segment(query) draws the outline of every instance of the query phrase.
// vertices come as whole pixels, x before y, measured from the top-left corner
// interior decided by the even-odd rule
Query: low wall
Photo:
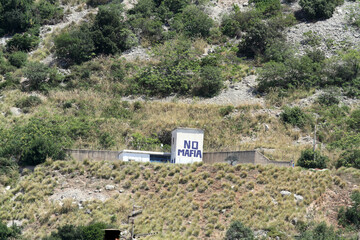
[[[237,164],[241,164],[250,163],[255,164],[255,161],[256,151],[236,151],[234,152],[204,152],[203,157],[203,162],[209,164],[211,164],[219,162],[227,162],[234,165]]]
[[[68,149],[67,152],[71,157],[77,160],[82,161],[86,159],[98,160],[99,161],[106,160],[111,161],[118,160],[118,155],[121,153],[118,151],[111,151],[91,150],[76,150]]]
[[[251,151],[245,151],[223,152],[204,152],[203,157],[203,162],[207,164],[212,164],[220,162],[227,162],[232,165],[243,164],[259,164],[264,165],[273,164],[279,166],[290,167],[292,162],[279,162],[270,160],[256,150]],[[114,161],[119,159],[118,157],[121,152],[122,151],[83,150],[75,149],[68,149],[67,152],[69,156],[77,160],[82,161],[88,159],[100,161],[105,160],[110,161]]]
[[[203,162],[209,164],[211,164],[219,162],[226,162],[233,165],[242,164],[255,164],[267,165],[271,164],[279,166],[289,167],[291,166],[291,162],[281,162],[269,160],[269,159],[259,152],[255,150],[251,151],[246,151],[224,152],[205,152],[203,158]]]

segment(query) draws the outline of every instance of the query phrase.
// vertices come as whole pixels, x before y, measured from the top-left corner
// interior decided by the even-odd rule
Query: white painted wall
[[[123,152],[119,154],[119,160],[125,161],[126,162],[130,161],[143,162],[150,162],[150,154],[139,153],[131,152],[124,152],[123,150]]]
[[[182,128],[177,128],[172,131],[171,154],[171,163],[184,164],[197,162],[201,162],[203,157],[203,147],[204,131],[200,129]]]

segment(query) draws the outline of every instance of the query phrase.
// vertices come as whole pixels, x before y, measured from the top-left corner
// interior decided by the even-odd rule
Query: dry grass
[[[94,220],[108,223],[120,229],[128,229],[127,216],[133,203],[144,208],[143,213],[136,218],[135,233],[159,232],[160,235],[144,238],[149,239],[221,239],[232,220],[239,219],[254,230],[263,229],[277,234],[283,239],[288,239],[296,232],[296,228],[292,223],[292,219],[307,221],[307,210],[312,203],[321,201],[323,195],[328,191],[338,192],[341,201],[343,192],[351,192],[352,186],[360,183],[360,175],[359,170],[340,169],[339,171],[314,172],[298,169],[269,166],[239,165],[234,167],[226,164],[205,165],[201,164],[191,165],[149,164],[114,162],[101,162],[85,161],[81,163],[73,161],[53,161],[49,159],[46,163],[37,167],[35,172],[23,177],[13,189],[0,196],[0,220],[25,219],[24,235],[29,239],[38,239],[60,226],[71,223],[77,225],[86,224]],[[99,190],[108,198],[104,201],[94,200],[82,201],[82,208],[78,207],[78,201],[64,197],[60,202],[47,200],[52,194],[76,188],[85,192]],[[305,201],[296,202],[293,196],[281,196],[280,190],[287,190],[303,196]],[[324,212],[316,211],[317,219],[323,219],[332,222]],[[104,185],[113,184],[117,190],[105,192]]]

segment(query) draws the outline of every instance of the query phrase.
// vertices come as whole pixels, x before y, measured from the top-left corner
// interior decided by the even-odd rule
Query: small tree
[[[326,168],[327,165],[326,165],[329,159],[325,156],[321,155],[319,151],[314,151],[311,149],[307,149],[303,151],[302,150],[301,155],[297,162],[297,165],[306,168]]]
[[[323,19],[327,19],[331,17],[336,7],[336,6],[340,5],[345,1],[343,0],[300,0],[299,3],[305,13],[309,19],[316,19],[314,20]]]
[[[226,233],[225,240],[252,240],[254,239],[254,235],[252,230],[249,228],[245,226],[239,221],[236,221],[232,222],[229,228]]]

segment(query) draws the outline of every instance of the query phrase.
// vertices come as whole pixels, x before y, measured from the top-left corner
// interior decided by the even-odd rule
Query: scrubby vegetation
[[[62,239],[60,235],[64,232],[76,234],[93,221],[102,222],[124,230],[130,230],[132,224],[128,224],[127,219],[133,205],[142,206],[143,213],[135,217],[135,234],[158,232],[160,233],[147,239],[221,239],[237,236],[242,233],[251,238],[252,231],[263,229],[269,236],[290,237],[303,232],[298,230],[302,221],[307,223],[306,210],[312,202],[320,199],[330,191],[338,192],[340,200],[345,198],[341,191],[348,191],[358,181],[355,175],[359,174],[357,170],[344,176],[354,174],[350,183],[344,179],[340,171],[312,172],[298,168],[282,168],[271,166],[263,166],[243,165],[231,166],[225,163],[210,165],[183,165],[88,161],[81,162],[71,161],[53,161],[49,158],[44,164],[38,165],[34,172],[24,172],[22,178],[9,190],[0,196],[1,205],[0,218],[4,221],[9,221],[15,218],[23,221],[23,238],[28,239]],[[284,196],[279,193],[284,190],[303,196],[303,200],[295,201],[293,196]],[[105,185],[114,184],[115,190],[105,191]],[[321,210],[310,212],[318,217],[323,216]],[[244,226],[236,223],[230,224],[235,220],[248,223]],[[74,198],[68,199],[66,193],[72,193]],[[332,211],[337,210],[335,205],[330,207]],[[88,197],[84,202],[82,193]],[[333,181],[339,181],[336,186]]]
[[[5,42],[0,50],[0,221],[23,220],[23,239],[78,239],[87,231],[96,232],[105,225],[86,225],[98,221],[128,230],[127,215],[135,203],[144,207],[143,215],[136,218],[136,233],[159,232],[159,236],[147,237],[153,239],[234,239],[242,235],[252,239],[255,230],[263,230],[271,238],[289,239],[296,235],[301,239],[339,239],[351,236],[351,230],[358,228],[358,198],[356,188],[351,201],[349,194],[358,183],[360,132],[360,52],[356,44],[335,41],[314,31],[305,32],[298,47],[288,40],[289,29],[300,23],[313,24],[317,21],[327,21],[344,0],[298,0],[301,10],[295,12],[295,0],[250,0],[248,6],[233,5],[233,9],[217,18],[217,10],[223,3],[183,0],[141,0],[134,2],[115,0],[0,0],[0,34]],[[184,166],[98,162],[86,161],[82,163],[73,161],[66,156],[66,148],[78,148],[115,150],[130,149],[160,151],[170,151],[172,129],[179,126],[205,129],[205,151],[258,150],[271,160],[288,161],[293,160],[298,167],[286,169],[269,166],[230,166],[225,164]],[[86,191],[87,197],[99,194],[105,183],[116,185],[116,191],[107,192],[106,199],[84,201],[69,199],[48,200],[68,187],[65,180]],[[353,206],[340,210],[338,218],[346,233],[337,232],[334,214],[341,206],[329,204],[332,211],[313,210],[332,194],[344,197],[343,205]],[[228,104],[226,97],[228,88],[238,91],[239,86],[247,86],[250,92],[246,95],[258,100],[259,104]],[[357,32],[359,25],[358,4],[353,4],[347,17],[349,31]],[[79,15],[84,12],[90,13],[81,20],[55,27],[49,26],[66,20],[68,14]],[[19,231],[0,224],[0,236],[20,238]],[[36,171],[23,170],[20,177],[19,169],[25,165],[37,165]],[[220,94],[225,105],[218,105],[210,99]],[[316,128],[317,151],[310,150]],[[306,168],[328,168],[329,172],[312,172]],[[243,80],[256,74],[258,85]],[[291,191],[291,196],[280,195],[281,190]],[[304,200],[294,200],[294,194],[301,195]],[[204,105],[199,100],[215,103]],[[139,52],[137,59],[131,54]],[[76,181],[87,184],[78,186]]]

